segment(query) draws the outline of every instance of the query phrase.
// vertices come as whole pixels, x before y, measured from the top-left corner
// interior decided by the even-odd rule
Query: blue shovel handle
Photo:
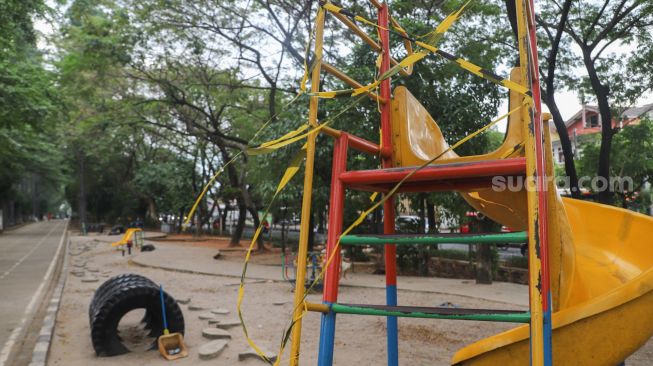
[[[165,335],[169,334],[168,326],[167,321],[165,305],[164,298],[164,294],[163,287],[164,286],[160,285],[160,297],[162,312],[162,316],[164,328],[164,333]]]

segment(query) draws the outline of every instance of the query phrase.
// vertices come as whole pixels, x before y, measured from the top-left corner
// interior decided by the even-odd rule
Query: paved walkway
[[[56,261],[62,251],[65,231],[68,223],[62,219],[32,223],[13,230],[4,232],[0,237],[0,313],[0,366],[4,365],[13,359],[27,331],[47,289],[55,269]]]
[[[139,253],[132,258],[132,262],[139,265],[169,270],[239,278],[242,272],[242,263],[233,261],[212,259],[217,249],[198,247],[188,247],[157,242],[155,251]],[[491,285],[476,285],[473,280],[467,280],[426,277],[400,276],[398,280],[398,289],[403,290],[450,294],[485,299],[515,305],[528,306],[528,286],[502,282],[496,282]],[[354,273],[341,281],[342,286],[377,288],[385,288],[384,275],[377,275]],[[250,263],[248,266],[247,279],[253,279],[282,281],[280,266],[263,265]]]

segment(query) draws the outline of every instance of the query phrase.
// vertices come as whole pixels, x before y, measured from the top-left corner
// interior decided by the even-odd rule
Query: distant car
[[[400,232],[415,232],[419,230],[420,226],[420,219],[416,216],[410,216],[406,215],[404,216],[400,216],[396,217],[395,222],[395,231]]]

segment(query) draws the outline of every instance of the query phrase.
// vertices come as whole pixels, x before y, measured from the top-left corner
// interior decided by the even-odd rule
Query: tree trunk
[[[78,204],[78,210],[79,220],[81,227],[85,227],[87,220],[87,200],[85,182],[85,158],[83,152],[79,151],[78,150],[79,169],[79,181]]]
[[[608,98],[610,91],[608,87],[603,85],[600,81],[591,54],[591,49],[586,48],[582,50],[583,52],[583,60],[586,67],[592,88],[597,99],[601,120],[601,143],[599,155],[598,169],[597,176],[604,179],[609,182],[610,176],[610,159],[612,139],[614,133],[612,125],[612,116]],[[610,191],[609,186],[598,192],[598,202],[605,204],[612,204],[614,199],[613,193]]]
[[[261,222],[256,209],[253,204],[247,206],[248,211],[249,211],[253,218],[254,224],[254,229],[258,228],[260,226]],[[257,239],[257,251],[263,251],[265,250],[263,237],[263,233],[261,231],[261,233]]]
[[[493,277],[492,262],[492,245],[488,244],[476,245],[476,284],[492,284]],[[476,230],[473,232],[489,232],[492,228],[492,221],[486,218],[474,222]]]
[[[437,225],[435,217],[435,205],[427,201],[426,207],[427,209],[427,220],[429,227],[429,233],[435,233],[439,232],[439,228],[436,227]]]
[[[247,212],[247,207],[239,198],[238,203],[238,209],[239,215],[236,227],[231,236],[230,246],[240,246],[240,240],[242,236],[245,225],[246,218]]]
[[[146,197],[147,207],[146,214],[146,218],[152,223],[157,223],[158,221],[158,212],[155,201],[150,197]]]
[[[185,208],[183,206],[179,211],[179,217],[177,225],[177,232],[178,234],[182,232],[183,227],[181,226],[183,225]]]
[[[419,210],[419,233],[421,234],[426,232],[426,199],[425,194],[419,194],[418,196]]]
[[[226,220],[226,219],[231,208],[228,203],[225,203],[225,209],[222,211],[221,216],[221,230],[220,235],[225,232],[227,231]]]
[[[428,276],[429,258],[430,258],[429,247],[421,244],[418,248],[419,254],[418,267],[418,271],[419,275],[424,276]],[[419,206],[419,213],[420,217],[419,228],[419,233],[421,234],[426,233],[426,194],[418,194]]]
[[[576,198],[580,198],[580,190],[578,184],[578,177],[574,160],[574,154],[566,125],[557,105],[555,97],[552,93],[544,93],[543,95],[545,102],[549,109],[553,119],[556,130],[559,136],[565,162],[565,172],[569,180],[569,187],[572,197]]]
[[[234,246],[239,244],[244,229],[247,210],[251,213],[253,217],[255,228],[257,228],[260,222],[256,208],[247,189],[247,185],[245,182],[244,171],[240,176],[232,163],[227,168],[227,174],[231,186],[239,188],[239,196],[237,199],[239,212],[239,216],[236,229],[232,234],[230,245]],[[216,143],[221,152],[224,161],[230,161],[231,157],[224,145]],[[262,247],[262,238],[259,236],[259,251]],[[246,161],[242,164],[245,165]]]

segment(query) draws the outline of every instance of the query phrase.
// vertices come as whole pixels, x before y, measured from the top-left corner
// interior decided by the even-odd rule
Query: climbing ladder
[[[529,89],[532,102],[529,108],[521,108],[521,120],[529,125],[522,128],[528,132],[524,143],[525,157],[508,158],[430,165],[416,171],[417,167],[396,167],[393,148],[393,130],[391,103],[393,97],[390,77],[379,84],[379,94],[367,90],[368,95],[379,103],[381,115],[381,143],[377,144],[347,133],[327,127],[321,128],[322,132],[334,138],[331,190],[328,219],[327,256],[330,260],[326,269],[322,304],[304,303],[304,276],[297,275],[295,298],[295,327],[293,331],[290,365],[298,365],[301,333],[301,312],[305,309],[322,313],[318,366],[332,366],[337,313],[387,317],[387,365],[398,366],[398,317],[530,323],[530,348],[532,365],[551,365],[551,292],[549,280],[547,237],[547,202],[545,194],[546,172],[541,108],[533,6],[533,0],[516,0],[521,78],[521,85]],[[396,245],[413,244],[461,243],[482,245],[521,242],[529,242],[529,311],[400,306],[397,297]],[[342,235],[345,191],[349,189],[386,193],[402,181],[400,188],[394,192],[418,192],[449,191],[490,188],[494,176],[521,177],[534,180],[536,190],[528,190],[528,231],[502,234],[395,235],[395,214],[393,196],[383,202],[384,235]],[[384,245],[386,300],[384,305],[343,304],[338,302],[340,256],[338,244],[357,245]],[[315,55],[311,78],[311,92],[319,92],[321,71],[325,71],[357,89],[362,85],[322,60],[323,34],[326,14],[332,14],[381,55],[380,75],[398,63],[390,55],[389,38],[392,27],[402,36],[408,55],[412,54],[411,40],[389,15],[388,5],[375,0],[369,0],[378,10],[378,42],[358,27],[353,14],[346,11],[327,12],[320,8],[316,22]],[[305,261],[307,244],[315,145],[315,134],[308,135],[305,183],[302,211],[302,223],[298,258]],[[381,169],[350,171],[346,170],[349,149],[381,157]],[[312,96],[310,104],[310,125],[317,126],[318,97]],[[411,68],[400,71],[406,75],[411,74]],[[321,7],[329,6],[329,1],[321,1]],[[305,268],[306,264],[299,261],[298,268]]]

